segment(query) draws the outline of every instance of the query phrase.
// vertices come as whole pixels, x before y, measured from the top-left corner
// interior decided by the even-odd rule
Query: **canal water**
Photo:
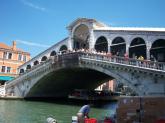
[[[55,118],[58,122],[59,123],[71,123],[72,118],[71,117],[76,115],[76,114],[83,104],[72,102],[65,101],[61,102],[62,101],[58,102],[53,101],[53,102],[34,101],[14,100],[0,100],[0,123],[45,123],[47,118],[50,117],[51,117]],[[92,104],[91,109],[89,115],[91,117],[98,118],[100,119],[107,115],[110,115],[114,113],[115,111],[116,106],[116,102],[108,102],[110,103],[106,103]]]

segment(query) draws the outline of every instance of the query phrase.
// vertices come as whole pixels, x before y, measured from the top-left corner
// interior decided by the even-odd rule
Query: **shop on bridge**
[[[119,37],[115,38],[112,42],[112,43],[110,47],[112,55],[115,55],[123,57],[126,52],[126,45],[125,41],[122,37]]]
[[[129,50],[129,57],[132,58],[139,58],[141,55],[145,60],[146,58],[146,46],[145,41],[141,38],[137,38],[133,39],[133,40],[130,45]]]
[[[153,57],[158,61],[161,62],[165,62],[165,40],[163,39],[159,39],[155,41],[152,45],[151,49],[150,50],[150,54],[154,56]]]

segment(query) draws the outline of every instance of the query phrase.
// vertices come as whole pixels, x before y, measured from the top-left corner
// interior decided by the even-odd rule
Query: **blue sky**
[[[165,0],[0,0],[0,42],[7,43],[5,44],[12,45],[12,40],[18,40],[17,47],[21,48],[30,53],[32,57],[43,51],[52,45],[59,41],[68,36],[68,32],[66,28],[70,23],[79,17],[93,18],[111,26],[116,26],[121,27],[119,26],[136,27],[165,27]]]

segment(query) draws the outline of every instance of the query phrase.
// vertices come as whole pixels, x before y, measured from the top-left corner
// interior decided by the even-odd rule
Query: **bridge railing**
[[[80,56],[83,58],[86,58],[98,60],[106,61],[114,63],[129,65],[143,68],[153,69],[157,70],[161,70],[165,71],[165,63],[160,62],[156,62],[148,60],[141,60],[129,58],[123,57],[113,56],[98,54],[96,54],[87,53]]]

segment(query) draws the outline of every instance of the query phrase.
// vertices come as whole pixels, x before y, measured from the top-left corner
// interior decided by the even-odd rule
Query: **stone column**
[[[146,58],[149,59],[150,59],[150,52],[151,46],[151,42],[148,41],[146,45]]]
[[[111,46],[110,48],[111,45],[109,40],[108,42],[108,51],[110,54],[111,50]]]
[[[72,34],[72,30],[70,29],[68,29],[69,33],[68,46],[68,47],[69,50],[73,50],[73,43]]]
[[[90,29],[89,32],[90,36],[89,41],[89,50],[95,49],[94,48],[94,36],[93,29]]]
[[[126,53],[129,57],[129,46],[131,45],[127,44],[126,45]]]

